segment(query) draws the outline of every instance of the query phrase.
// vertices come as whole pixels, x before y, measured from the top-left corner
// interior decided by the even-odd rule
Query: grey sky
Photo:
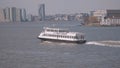
[[[36,15],[38,14],[38,8],[39,4],[40,4],[44,3],[46,8],[45,7],[46,11],[46,14],[57,14],[62,13],[60,14],[68,13],[66,14],[75,13],[87,12],[99,9],[120,9],[120,0],[0,0],[0,7],[3,8],[10,6],[8,7],[14,7],[23,8],[27,9],[27,13],[30,13]]]

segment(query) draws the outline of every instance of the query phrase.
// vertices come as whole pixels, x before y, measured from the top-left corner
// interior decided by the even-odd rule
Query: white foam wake
[[[109,40],[105,41],[94,41],[86,42],[87,45],[92,45],[90,44],[95,45],[103,46],[116,47],[120,47],[120,41],[116,41]]]
[[[43,41],[39,44],[42,44],[49,45],[47,44],[52,45],[64,45],[73,46],[78,44],[73,43],[69,43],[61,42],[57,42],[47,41]]]

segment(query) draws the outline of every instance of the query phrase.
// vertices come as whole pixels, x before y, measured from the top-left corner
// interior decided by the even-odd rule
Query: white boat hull
[[[49,41],[56,42],[60,42],[73,43],[77,43],[81,44],[86,42],[86,40],[69,40],[57,39],[45,38],[43,38],[37,37],[43,41]]]

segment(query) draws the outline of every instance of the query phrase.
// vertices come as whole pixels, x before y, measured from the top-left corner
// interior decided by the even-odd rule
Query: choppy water
[[[0,22],[0,68],[120,68],[120,49],[119,45],[115,46],[112,45],[104,44],[104,46],[97,42],[110,40],[113,41],[120,41],[120,27],[93,27],[79,26],[79,23],[75,22],[62,22],[64,23],[45,22],[35,23],[37,22],[32,22],[30,23],[13,23],[5,24],[7,23],[1,24]],[[58,27],[71,29],[69,30],[73,31],[77,31],[84,32],[86,35],[87,43],[83,44],[60,43],[50,42],[41,42],[37,37],[42,30],[42,28],[45,26],[53,26]]]

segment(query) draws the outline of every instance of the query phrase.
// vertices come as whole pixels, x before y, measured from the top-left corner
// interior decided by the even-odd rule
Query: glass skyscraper
[[[24,9],[22,9],[14,7],[8,7],[4,9],[4,13],[6,22],[22,22],[26,21],[26,10]]]
[[[40,4],[39,9],[39,16],[41,21],[44,21],[45,19],[45,4]]]

